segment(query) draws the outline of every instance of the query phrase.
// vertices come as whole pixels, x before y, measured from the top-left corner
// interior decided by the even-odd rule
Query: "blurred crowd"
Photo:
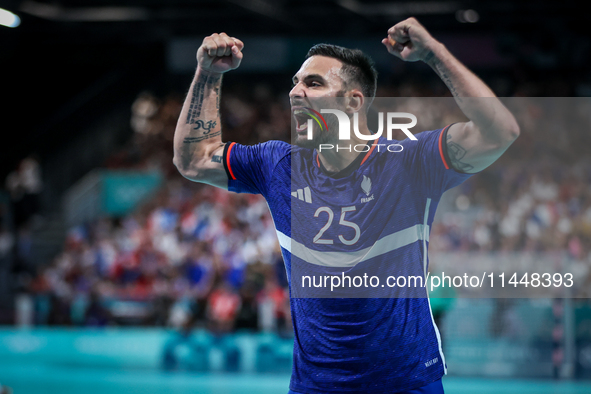
[[[535,98],[515,97],[506,101],[520,123],[521,135],[498,162],[454,190],[452,209],[447,210],[433,227],[429,251],[476,251],[503,253],[517,252],[559,257],[561,268],[575,275],[578,296],[587,298],[591,296],[591,183],[591,162],[588,148],[591,144],[591,137],[587,131],[591,125],[589,101],[581,98]]]
[[[130,215],[119,219],[103,219],[70,229],[64,249],[51,266],[43,267],[31,286],[31,290],[46,297],[45,313],[38,314],[38,323],[103,325],[113,323],[169,325],[180,327],[189,324],[202,324],[215,331],[226,332],[236,328],[265,329],[284,328],[289,321],[285,271],[279,249],[275,241],[275,231],[264,200],[253,195],[236,195],[176,179],[170,180],[157,197]]]
[[[135,132],[133,142],[107,159],[106,168],[156,169],[165,174],[166,182],[156,196],[127,216],[115,218],[105,218],[69,229],[63,251],[50,266],[41,268],[29,288],[35,296],[35,324],[107,325],[114,324],[154,325],[184,328],[201,326],[220,333],[242,328],[256,330],[291,332],[287,278],[273,223],[265,201],[261,196],[230,193],[211,187],[190,182],[181,177],[172,164],[172,137],[182,102],[182,97],[172,95],[162,100],[144,91],[132,105],[131,126]],[[251,140],[239,139],[245,143],[255,143],[257,138],[251,130],[268,131],[278,129],[289,117],[268,92],[258,90],[257,96],[266,112],[264,116],[237,95],[229,94],[224,98],[224,136],[251,135]]]
[[[272,220],[264,199],[259,196],[230,193],[183,179],[172,165],[172,140],[183,97],[177,93],[162,98],[143,91],[132,105],[131,126],[135,132],[133,141],[106,161],[106,168],[160,169],[167,180],[157,195],[130,214],[116,218],[105,218],[70,229],[62,252],[50,266],[41,267],[29,289],[35,296],[36,324],[106,325],[125,323],[182,327],[204,326],[215,332],[226,332],[242,328],[257,330],[290,330],[289,294],[286,275]],[[565,107],[556,108],[557,102],[522,97],[508,104],[516,114],[523,134],[503,157],[490,168],[466,182],[453,192],[453,203],[432,228],[430,251],[488,251],[562,252],[576,267],[578,275],[591,284],[591,163],[583,152],[590,141],[584,103],[555,98]],[[251,144],[271,139],[290,140],[290,114],[287,92],[274,92],[270,87],[260,84],[248,89],[224,90],[222,109],[223,140]],[[439,91],[407,83],[377,92],[382,96],[419,97],[441,95]],[[430,118],[435,128],[446,125],[450,114],[443,110]],[[419,114],[424,108],[421,100],[409,100],[405,111]],[[559,118],[566,109],[574,114],[569,121]],[[516,97],[528,93],[517,90]]]

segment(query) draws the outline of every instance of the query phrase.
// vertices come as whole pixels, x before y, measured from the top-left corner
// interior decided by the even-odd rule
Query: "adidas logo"
[[[292,196],[298,198],[298,199],[306,202],[307,203],[312,203],[311,192],[308,186],[303,189],[297,189],[296,191],[292,192],[291,193]]]

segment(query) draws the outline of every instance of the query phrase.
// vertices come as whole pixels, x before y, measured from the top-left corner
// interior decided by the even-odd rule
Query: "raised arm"
[[[410,18],[397,24],[388,30],[388,38],[381,40],[389,52],[405,61],[423,61],[431,66],[451,91],[458,105],[470,122],[452,124],[447,133],[447,149],[452,167],[461,172],[472,173],[480,171],[496,161],[519,135],[519,127],[514,117],[487,85],[455,58],[444,45],[434,39],[424,27],[414,18]]]
[[[222,161],[224,145],[221,136],[221,123],[219,111],[220,94],[223,74],[238,67],[242,59],[243,42],[224,33],[207,36],[197,51],[197,69],[188,94],[185,100],[176,126],[174,138],[174,164],[184,177],[193,181],[205,183],[222,188],[227,189],[227,178]]]

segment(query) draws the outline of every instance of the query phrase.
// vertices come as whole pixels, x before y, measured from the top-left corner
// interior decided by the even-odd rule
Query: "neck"
[[[318,157],[325,169],[330,172],[338,172],[344,169],[356,159],[360,154],[364,154],[367,152],[362,152],[361,149],[357,148],[359,151],[354,150],[355,146],[359,145],[361,146],[366,145],[369,141],[358,138],[356,134],[351,129],[351,140],[347,141],[334,141],[334,149],[329,149],[318,151],[317,149]],[[371,135],[366,123],[359,125],[359,132],[364,135]]]

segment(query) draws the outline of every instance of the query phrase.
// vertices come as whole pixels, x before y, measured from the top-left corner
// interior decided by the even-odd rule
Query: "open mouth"
[[[318,126],[320,130],[329,130],[325,120],[321,114],[317,111],[311,108],[307,107],[297,107],[293,109],[293,115],[296,122],[296,131],[299,135],[305,132],[309,126],[309,124],[315,122]]]
[[[296,109],[293,111],[293,115],[296,122],[296,132],[298,133],[302,133],[306,131],[308,127],[308,120],[312,119],[308,111],[301,109]]]

